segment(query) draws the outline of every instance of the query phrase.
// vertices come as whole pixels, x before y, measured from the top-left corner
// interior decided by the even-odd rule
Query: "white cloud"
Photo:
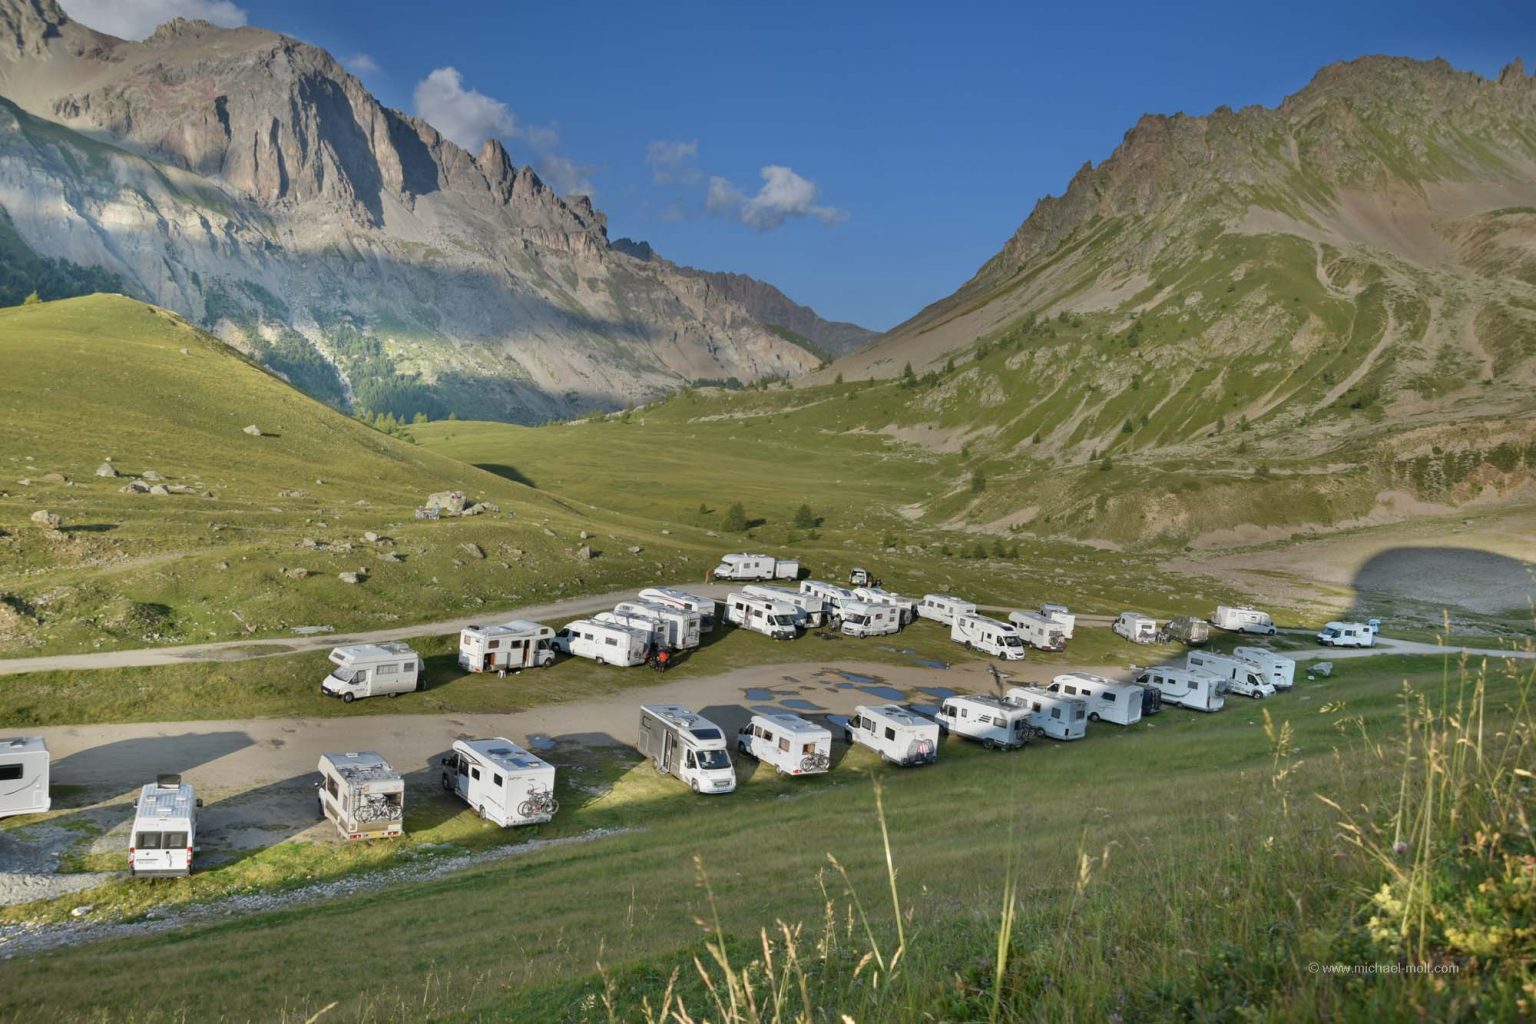
[[[70,17],[94,29],[125,39],[141,40],[149,36],[160,24],[178,17],[203,20],[228,28],[244,26],[247,22],[247,11],[230,0],[61,0],[61,5]]]
[[[656,140],[648,143],[645,161],[651,167],[653,181],[658,185],[693,184],[700,180],[702,175],[695,163],[698,153],[698,141]]]
[[[705,203],[706,211],[721,216],[736,216],[747,201],[745,195],[730,181],[722,177],[712,176],[709,180]]]
[[[344,59],[341,63],[356,75],[363,76],[376,74],[382,70],[376,60],[366,53],[358,53]]]
[[[449,139],[468,150],[477,151],[487,138],[494,136],[513,136],[516,131],[516,118],[507,105],[476,90],[465,87],[458,69],[449,66],[436,69],[416,85],[413,96],[416,112]]]
[[[535,166],[540,178],[561,194],[569,195],[575,193],[586,195],[590,198],[595,197],[596,191],[589,178],[594,167],[578,164],[569,158],[553,152],[537,154]]]
[[[764,183],[756,194],[749,197],[726,178],[710,177],[705,203],[706,210],[718,216],[733,216],[743,223],[760,231],[772,230],[782,225],[787,218],[811,217],[825,224],[833,224],[846,219],[846,212],[838,208],[815,203],[818,186],[786,166],[768,165],[760,169]]]

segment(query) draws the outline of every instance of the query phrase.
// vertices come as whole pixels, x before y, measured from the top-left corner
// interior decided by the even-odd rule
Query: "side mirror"
[[[204,806],[202,798],[195,798],[195,807],[200,809]]]
[[[446,756],[440,759],[440,764],[443,766],[450,766],[454,760],[450,757]]]

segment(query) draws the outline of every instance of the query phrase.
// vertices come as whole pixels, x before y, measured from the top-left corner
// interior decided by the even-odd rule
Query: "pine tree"
[[[816,525],[816,518],[807,504],[802,504],[797,511],[794,518],[793,523],[795,527],[803,529],[813,529]]]
[[[744,532],[747,528],[747,521],[744,508],[740,501],[732,504],[728,510],[722,523],[722,529],[728,532]]]

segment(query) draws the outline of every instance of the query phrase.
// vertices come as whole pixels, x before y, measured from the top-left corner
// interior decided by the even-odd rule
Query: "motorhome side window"
[[[686,765],[688,768],[692,768],[696,767],[695,755],[693,751],[690,750],[686,752],[685,759]]]
[[[187,833],[183,832],[167,832],[162,834],[163,849],[177,849],[187,846]]]
[[[1102,698],[1107,702],[1115,702],[1117,699],[1117,695],[1110,692],[1106,692],[1102,694]]]
[[[475,780],[480,780],[481,776],[479,769],[476,767],[471,766],[470,773],[471,778]]]
[[[488,648],[495,649],[499,647],[500,643],[500,639],[493,639],[488,642]]]
[[[494,785],[499,788],[503,786],[503,779],[502,775],[493,773],[492,780]]]
[[[1059,707],[1052,707],[1050,712],[1052,719],[1060,719],[1061,716]]]
[[[788,752],[790,748],[788,737],[780,737],[778,745],[779,749],[782,751]]]
[[[609,637],[605,639],[605,643],[610,646],[619,646],[616,638]]]
[[[141,832],[137,834],[135,846],[139,849],[146,850],[152,850],[161,849],[161,833],[157,832]]]
[[[9,781],[20,780],[23,776],[22,765],[18,764],[10,764],[6,765],[0,765],[0,781]]]
[[[459,775],[464,775],[468,773],[468,762],[460,755],[457,762],[457,771]]]
[[[384,675],[395,674],[399,671],[399,666],[395,664],[379,665],[376,670],[376,674],[381,676]]]
[[[335,778],[328,776],[326,782],[326,789],[333,797],[333,798],[338,796],[338,787]]]
[[[885,729],[885,738],[888,740],[895,740],[896,736],[894,728],[888,726]]]

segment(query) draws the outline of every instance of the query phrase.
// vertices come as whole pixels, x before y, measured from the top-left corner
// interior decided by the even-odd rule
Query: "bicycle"
[[[523,818],[531,818],[541,816],[553,817],[558,811],[559,805],[551,790],[531,787],[528,792],[528,798],[521,802],[518,807],[518,815]]]

